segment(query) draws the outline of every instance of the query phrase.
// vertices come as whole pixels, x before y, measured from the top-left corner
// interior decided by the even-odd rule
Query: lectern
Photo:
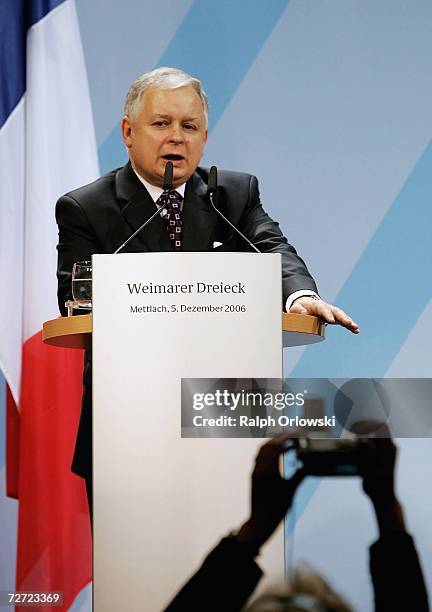
[[[281,287],[281,256],[277,254],[221,253],[186,253],[151,253],[93,256],[93,446],[94,468],[94,608],[96,612],[162,610],[219,539],[247,517],[249,500],[249,476],[256,451],[262,441],[255,439],[189,439],[181,437],[181,378],[282,378]],[[279,531],[263,551],[259,562],[269,577],[282,576],[284,569],[283,533]],[[317,340],[323,337],[322,329],[315,335]]]

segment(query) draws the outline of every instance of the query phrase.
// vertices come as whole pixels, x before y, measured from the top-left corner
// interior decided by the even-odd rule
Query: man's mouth
[[[168,162],[169,161],[173,162],[177,161],[181,161],[185,159],[184,158],[182,155],[178,154],[165,154],[167,155],[163,155],[162,158],[163,159]]]

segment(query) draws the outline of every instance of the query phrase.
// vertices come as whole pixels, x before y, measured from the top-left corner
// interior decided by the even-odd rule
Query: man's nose
[[[169,141],[174,144],[178,144],[182,142],[183,138],[182,132],[180,126],[175,124],[173,124],[169,136]]]

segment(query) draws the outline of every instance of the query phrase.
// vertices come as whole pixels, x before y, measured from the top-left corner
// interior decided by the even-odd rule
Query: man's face
[[[175,187],[187,181],[193,174],[202,156],[207,137],[207,132],[203,107],[200,97],[191,86],[171,90],[152,87],[143,94],[135,116],[132,120],[126,116],[122,119],[122,135],[134,168],[143,178],[152,184],[162,187],[165,168],[167,161],[173,162],[173,186]]]

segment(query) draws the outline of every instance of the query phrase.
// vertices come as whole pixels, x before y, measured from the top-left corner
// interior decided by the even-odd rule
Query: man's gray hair
[[[183,71],[179,69],[167,67],[161,67],[142,75],[135,80],[130,87],[126,97],[125,103],[124,112],[130,119],[134,119],[144,92],[153,87],[158,87],[164,89],[174,89],[182,87],[190,86],[194,88],[201,100],[203,107],[207,128],[208,124],[208,99],[200,81]]]

